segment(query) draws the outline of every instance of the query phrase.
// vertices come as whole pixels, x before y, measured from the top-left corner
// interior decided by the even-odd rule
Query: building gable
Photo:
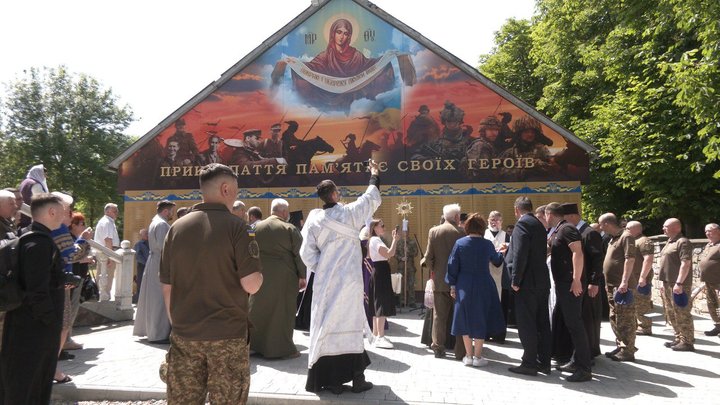
[[[239,174],[241,187],[283,187],[311,185],[325,178],[337,178],[347,185],[363,184],[367,178],[363,162],[370,157],[383,163],[383,180],[386,184],[467,183],[549,181],[586,181],[591,147],[426,38],[368,2],[360,0],[331,0],[312,6],[200,92],[109,164],[119,172],[118,190],[197,189],[197,175],[201,166],[215,161],[229,165]]]

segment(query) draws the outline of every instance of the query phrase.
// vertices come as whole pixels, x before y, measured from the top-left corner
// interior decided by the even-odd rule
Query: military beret
[[[574,203],[565,203],[561,205],[561,209],[562,209],[564,215],[579,214],[578,205]]]

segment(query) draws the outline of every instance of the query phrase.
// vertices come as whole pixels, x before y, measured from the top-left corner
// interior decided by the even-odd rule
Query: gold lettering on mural
[[[370,171],[365,162],[350,162],[342,163],[328,162],[321,164],[309,164],[303,163],[295,165],[295,173],[299,175],[316,174],[337,174],[360,173]],[[529,169],[536,167],[536,158],[511,158],[476,159],[468,159],[464,162],[469,170]],[[443,172],[459,170],[457,160],[451,159],[433,159],[431,160],[404,160],[395,162],[395,168],[400,172]],[[287,175],[287,165],[280,165],[269,164],[265,165],[229,165],[230,169],[238,176],[279,175]],[[160,177],[198,177],[202,169],[202,166],[160,166]],[[389,162],[381,160],[378,164],[380,172],[387,172],[389,168]]]

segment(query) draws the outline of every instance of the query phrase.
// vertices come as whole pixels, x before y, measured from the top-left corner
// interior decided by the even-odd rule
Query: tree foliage
[[[531,57],[532,43],[530,36],[531,24],[529,20],[519,19],[509,19],[495,35],[495,46],[489,54],[481,55],[479,70],[486,76],[505,87],[509,91],[521,99],[534,106],[542,95],[543,82],[540,77],[535,76],[537,65],[536,61]]]
[[[0,111],[3,137],[0,141],[0,152],[4,158],[0,161],[0,183],[3,187],[16,186],[24,177],[31,166],[41,163],[48,169],[48,184],[51,190],[66,191],[73,195],[86,215],[93,219],[101,215],[104,204],[111,201],[118,202],[118,196],[115,188],[117,175],[106,170],[107,163],[130,145],[130,139],[123,134],[133,119],[132,110],[127,106],[120,106],[116,96],[93,78],[83,74],[72,74],[63,66],[56,68],[32,68],[7,86],[7,95]]]
[[[720,217],[720,207],[716,205],[720,159],[720,2],[700,0],[660,0],[653,2],[641,0],[537,0],[537,14],[529,27],[530,55],[535,67],[531,74],[542,84],[542,95],[537,100],[536,107],[600,150],[591,170],[591,184],[584,189],[588,217],[607,211],[650,222],[673,216],[679,217],[695,232],[703,222]],[[511,57],[510,52],[498,44],[491,56],[485,59],[485,64]],[[526,74],[526,62],[514,67],[516,73]],[[510,88],[504,81],[513,74],[492,76]],[[501,31],[514,27],[518,22],[510,20]],[[514,69],[509,62],[503,69]]]

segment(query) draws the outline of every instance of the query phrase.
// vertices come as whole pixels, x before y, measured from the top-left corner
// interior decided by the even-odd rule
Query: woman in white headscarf
[[[32,196],[43,193],[48,193],[49,191],[46,178],[46,170],[42,164],[31,167],[25,179],[20,184],[19,189],[24,203],[30,205]],[[20,223],[20,227],[25,227],[29,225],[32,219],[28,217],[22,214]]]

